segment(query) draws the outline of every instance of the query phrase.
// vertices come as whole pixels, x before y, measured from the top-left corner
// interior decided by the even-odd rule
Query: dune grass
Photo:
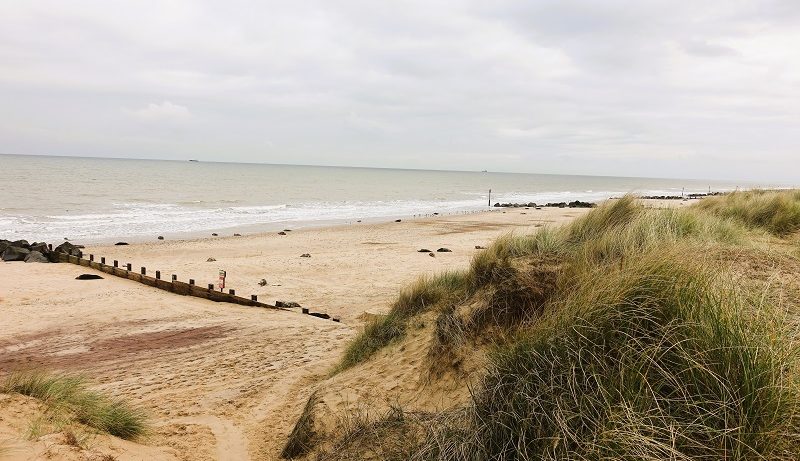
[[[703,460],[794,459],[800,449],[800,397],[796,381],[797,352],[789,338],[772,323],[754,324],[739,312],[763,308],[712,275],[717,270],[698,266],[681,252],[665,254],[661,252],[645,255],[623,268],[585,273],[572,292],[555,302],[551,314],[520,334],[516,341],[492,352],[490,369],[466,416],[436,429],[418,455],[418,459],[459,460],[577,459],[698,459]]]
[[[68,414],[82,424],[124,439],[132,439],[145,433],[146,429],[146,418],[143,412],[130,406],[127,402],[88,388],[86,380],[82,376],[66,374],[54,374],[39,370],[21,371],[11,373],[0,386],[0,392],[21,394],[39,399],[55,412]]]
[[[726,218],[733,219],[753,228],[760,228],[778,236],[784,236],[800,230],[800,190],[776,191],[754,190],[753,191],[737,192],[717,197],[705,199],[697,204],[697,208]]]
[[[314,408],[318,401],[317,393],[313,393],[306,403],[300,416],[288,438],[286,443],[281,453],[281,458],[286,459],[293,459],[304,455],[314,448],[315,443],[314,438],[316,434],[314,428]]]

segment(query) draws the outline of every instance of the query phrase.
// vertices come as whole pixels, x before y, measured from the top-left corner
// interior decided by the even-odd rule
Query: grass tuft
[[[20,371],[11,373],[0,387],[1,392],[22,394],[39,399],[55,411],[68,413],[81,423],[123,439],[132,439],[143,434],[146,430],[146,418],[143,412],[132,407],[125,401],[88,389],[85,379],[81,376],[65,374],[53,374],[38,370]]]
[[[752,190],[753,191],[738,192],[702,200],[697,206],[701,210],[740,222],[752,228],[760,228],[778,236],[784,236],[800,230],[800,190],[778,191]]]
[[[300,417],[293,428],[281,453],[281,458],[286,459],[290,459],[303,456],[311,450],[315,446],[314,439],[316,434],[314,430],[314,408],[318,401],[317,395],[315,391],[309,398],[304,407]]]

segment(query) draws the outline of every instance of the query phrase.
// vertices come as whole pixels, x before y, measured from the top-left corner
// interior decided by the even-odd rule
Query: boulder
[[[4,261],[24,261],[26,257],[30,254],[30,250],[14,246],[10,246],[5,249],[0,257]]]
[[[35,243],[31,244],[30,249],[33,252],[38,252],[42,254],[43,255],[45,255],[49,253],[49,248],[47,243],[41,242],[43,243]]]
[[[10,246],[11,246],[11,242],[7,240],[4,240],[0,239],[0,253],[2,253],[7,248]]]
[[[38,251],[32,251],[25,257],[24,262],[27,263],[49,263],[49,259],[40,252]]]
[[[398,223],[402,221],[401,219],[397,219],[393,222],[397,222]]]
[[[64,242],[53,250],[53,251],[50,255],[51,261],[57,262],[57,255],[60,254],[72,255],[73,256],[82,257],[82,251],[74,245],[68,242]]]
[[[93,280],[102,279],[104,278],[100,276],[95,274],[82,274],[78,276],[77,275],[76,280]]]
[[[451,252],[453,251],[447,248],[440,248],[436,250],[438,251],[436,252]]]
[[[24,240],[20,240],[12,242],[10,246],[27,249],[30,249],[30,245],[28,241]]]

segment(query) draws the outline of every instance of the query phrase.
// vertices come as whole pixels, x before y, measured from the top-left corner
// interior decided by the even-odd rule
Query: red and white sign
[[[218,285],[220,290],[224,289],[225,285],[226,271],[223,270],[219,270],[219,281]]]

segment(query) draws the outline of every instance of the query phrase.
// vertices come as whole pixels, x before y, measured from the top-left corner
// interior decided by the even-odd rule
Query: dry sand
[[[163,279],[177,273],[180,280],[195,279],[198,284],[216,283],[219,268],[228,271],[227,285],[241,295],[257,294],[262,301],[289,300],[341,318],[341,323],[305,316],[295,312],[241,307],[173,294],[107,275],[104,280],[80,281],[74,277],[93,270],[68,264],[0,263],[0,372],[31,366],[86,374],[98,388],[126,398],[149,411],[153,428],[150,435],[136,444],[99,436],[94,438],[90,448],[115,455],[116,459],[275,459],[314,383],[325,376],[368,313],[384,313],[400,288],[420,275],[467,266],[478,245],[485,246],[498,236],[509,232],[526,233],[545,225],[565,222],[588,211],[581,209],[519,209],[376,224],[359,224],[247,236],[178,241],[158,241],[126,246],[89,247],[84,252],[161,272]],[[87,452],[67,450],[50,436],[31,441],[23,438],[35,410],[27,399],[0,395],[0,443],[14,446],[5,455],[8,459],[87,458]],[[452,253],[435,253],[435,258],[416,251],[421,248],[435,249],[450,248]],[[264,277],[267,287],[257,284]]]

